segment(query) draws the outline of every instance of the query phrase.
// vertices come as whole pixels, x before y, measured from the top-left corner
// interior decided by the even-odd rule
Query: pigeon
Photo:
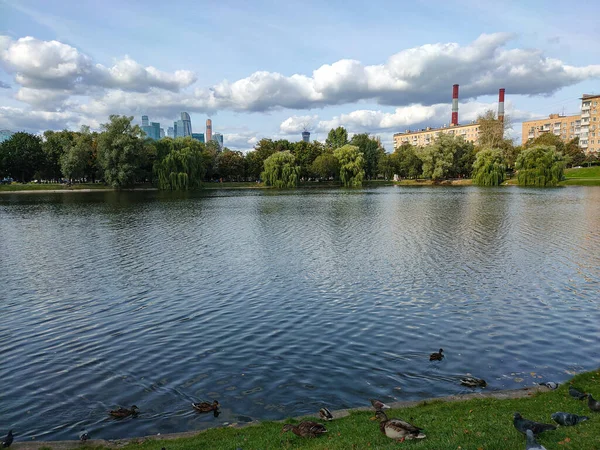
[[[88,440],[89,438],[89,433],[84,429],[79,433],[79,437],[80,441],[84,442]]]
[[[567,426],[572,426],[589,419],[589,417],[585,416],[581,416],[574,414],[562,412],[556,412],[551,415],[552,420],[553,420],[560,425]]]
[[[333,416],[329,409],[325,407],[324,407],[320,409],[319,414],[321,419],[324,420],[330,421],[333,420]]]
[[[532,431],[535,436],[545,431],[550,430],[555,430],[556,426],[549,424],[545,424],[536,422],[523,418],[517,411],[514,415],[513,424],[516,429],[524,435],[528,429]]]
[[[554,390],[558,388],[560,384],[555,382],[549,381],[551,382],[544,382],[539,384],[542,386],[544,386],[552,390]]]
[[[600,402],[594,399],[590,393],[588,396],[588,405],[591,410],[595,412],[600,412]]]
[[[13,442],[13,432],[14,431],[10,430],[7,435],[5,439],[2,442],[2,448],[8,448]]]
[[[536,441],[533,431],[529,430],[526,430],[526,450],[546,450],[546,448],[544,447]]]
[[[580,391],[572,386],[569,386],[569,394],[573,397],[579,400],[582,400],[586,398],[587,396],[588,395]]]
[[[390,406],[387,405],[380,401],[375,399],[371,399],[370,401],[372,405],[375,409],[376,410],[390,409]]]

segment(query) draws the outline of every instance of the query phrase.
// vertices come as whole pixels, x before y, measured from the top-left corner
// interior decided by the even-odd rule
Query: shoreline
[[[84,445],[78,440],[52,441],[17,441],[13,443],[12,448],[24,450],[36,450],[42,448],[50,448],[54,450],[69,450],[82,447],[82,445],[88,446],[110,448],[121,448],[130,444],[138,444],[150,441],[166,441],[184,438],[191,438],[211,430],[222,428],[234,428],[239,429],[259,425],[264,422],[258,420],[254,420],[250,422],[224,424],[202,430],[188,431],[183,432],[104,440],[105,439],[90,439]],[[390,402],[387,404],[393,409],[402,409],[434,403],[450,403],[466,401],[476,399],[491,399],[502,400],[526,398],[540,392],[550,392],[550,389],[540,385],[515,389],[452,395],[441,397],[435,397],[422,400]],[[371,406],[351,408],[331,411],[334,419],[338,419],[349,416],[354,411],[373,411]],[[305,415],[291,418],[297,420],[304,420],[308,418],[314,418],[318,416],[318,411],[311,415]],[[284,423],[290,418],[270,422]]]

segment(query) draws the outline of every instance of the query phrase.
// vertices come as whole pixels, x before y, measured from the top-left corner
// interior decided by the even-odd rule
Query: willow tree
[[[159,189],[170,190],[187,190],[200,187],[206,171],[204,159],[201,149],[191,146],[178,149],[172,151],[160,161],[155,164],[155,171],[158,177],[158,185]]]
[[[473,168],[472,177],[473,183],[482,186],[498,186],[505,180],[506,166],[501,149],[485,149],[478,152],[475,160],[473,164]]]
[[[542,187],[549,186],[556,186],[563,178],[563,173],[565,165],[565,159],[562,153],[557,151],[554,146],[536,146],[524,150],[520,153],[515,163],[515,167],[518,172],[517,176],[519,185],[530,186],[538,186]]]
[[[365,175],[364,170],[365,161],[363,155],[357,146],[347,144],[335,150],[334,155],[338,160],[340,164],[340,179],[345,187],[357,186],[361,186]]]
[[[261,177],[267,186],[272,186],[278,188],[289,188],[296,187],[298,183],[300,171],[300,167],[296,165],[294,155],[292,155],[290,151],[281,151],[273,154],[264,161],[264,170],[261,174]]]

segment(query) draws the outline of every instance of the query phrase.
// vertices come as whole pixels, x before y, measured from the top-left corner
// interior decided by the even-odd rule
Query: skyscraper
[[[305,142],[310,142],[310,132],[306,130],[305,129],[302,133],[302,140]]]
[[[160,140],[160,123],[154,122],[148,124],[148,115],[144,115],[142,118],[142,129],[147,137],[154,140]]]
[[[164,128],[160,128],[160,137],[161,139],[165,137],[165,132]]]
[[[210,142],[212,139],[212,123],[211,119],[207,119],[206,122],[206,142]]]
[[[182,130],[179,130],[180,135],[184,137],[187,136],[191,136],[192,132],[192,128],[190,115],[186,112],[181,112],[181,116]]]
[[[168,127],[167,132],[167,136],[171,138],[173,138],[175,137],[174,132],[174,127]]]
[[[204,133],[192,133],[192,138],[199,141],[199,142],[203,143],[205,142]]]
[[[224,143],[223,140],[223,136],[221,133],[215,132],[212,137],[212,140],[217,142],[222,150],[223,148]]]
[[[174,124],[173,128],[174,130],[174,138],[177,138],[178,136],[178,121],[175,121]]]
[[[143,115],[142,118],[142,124],[143,128],[145,126],[149,126],[149,120],[147,115]]]

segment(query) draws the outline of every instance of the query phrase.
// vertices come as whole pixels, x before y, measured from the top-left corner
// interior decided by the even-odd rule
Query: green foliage
[[[498,186],[505,180],[506,167],[501,149],[485,149],[478,152],[474,163],[473,164],[473,183],[482,186]]]
[[[326,140],[326,144],[325,145],[327,149],[333,150],[342,147],[348,143],[348,134],[345,128],[340,126],[335,129],[331,129]]]
[[[245,169],[243,153],[238,151],[232,151],[226,148],[217,156],[217,163],[219,175],[226,180],[234,180],[239,181],[244,177]]]
[[[140,169],[146,162],[146,150],[142,136],[141,128],[137,125],[133,126],[131,124],[133,117],[111,115],[108,122],[102,125],[103,132],[98,136],[98,160],[106,182],[116,188],[133,185]]]
[[[60,160],[62,173],[64,177],[70,180],[84,178],[89,164],[92,158],[94,141],[88,126],[83,126],[81,132],[76,135],[72,143],[61,156]]]
[[[364,178],[364,158],[358,147],[348,144],[334,150],[334,155],[340,163],[340,179],[345,187],[352,187],[361,186]]]
[[[43,172],[45,177],[49,179],[58,179],[62,177],[62,166],[61,159],[66,152],[72,147],[78,133],[66,130],[57,132],[48,130],[43,133],[44,139],[42,145],[42,149],[45,155],[45,162]]]
[[[560,137],[552,133],[544,133],[539,136],[534,140],[528,141],[525,147],[530,148],[540,146],[551,146],[555,148],[555,150],[564,154],[565,150],[565,144]]]
[[[378,173],[382,174],[385,180],[389,180],[393,178],[394,174],[397,173],[397,158],[395,154],[384,153],[384,154],[380,156],[378,163]]]
[[[296,162],[300,167],[300,177],[306,179],[314,173],[311,168],[312,165],[316,158],[323,154],[324,150],[324,145],[317,141],[309,142],[300,141],[293,144],[291,152],[296,157]]]
[[[571,166],[578,166],[583,164],[586,159],[586,155],[584,151],[579,146],[579,137],[576,137],[565,144],[564,153],[567,160],[567,164]]]
[[[519,185],[544,187],[545,186],[556,186],[563,178],[563,173],[565,165],[565,160],[563,154],[559,152],[552,146],[544,146],[540,145],[525,149],[518,157],[515,166],[518,172],[517,176]]]
[[[422,167],[423,163],[417,154],[417,148],[407,143],[404,143],[396,149],[393,155],[396,165],[397,174],[401,177],[406,178],[417,178],[423,171]]]
[[[340,168],[340,164],[337,158],[331,153],[326,152],[317,157],[313,162],[311,166],[311,171],[316,174],[320,177],[326,179],[332,178],[336,179],[339,178]]]
[[[154,164],[154,170],[158,178],[158,185],[159,189],[170,190],[187,190],[200,187],[206,171],[204,145],[198,141],[189,137],[179,138],[172,141],[173,150],[162,159]]]
[[[385,152],[379,140],[368,135],[367,133],[354,135],[351,140],[350,144],[358,147],[364,158],[365,163],[364,168],[366,179],[377,178],[379,167],[379,159],[384,156]],[[386,168],[387,165],[383,164]]]
[[[474,158],[474,148],[472,143],[466,141],[461,137],[457,137],[447,134],[442,134],[437,137],[433,143],[422,149],[418,150],[417,154],[422,161],[423,177],[436,181],[459,175],[468,176],[471,170]]]
[[[42,142],[40,137],[24,132],[17,132],[8,139],[0,144],[0,176],[9,176],[17,180],[24,182],[32,180],[35,174],[39,176],[44,168],[46,160],[42,147]]]
[[[509,123],[508,117],[505,117],[503,121],[498,120],[496,113],[490,109],[478,116],[477,121],[479,127],[478,136],[478,144],[483,148],[497,148],[504,139],[504,132]]]
[[[264,161],[264,170],[261,175],[261,177],[267,186],[272,186],[278,188],[289,188],[296,187],[298,183],[300,171],[300,167],[295,165],[295,158],[290,151],[281,151],[273,154]]]

